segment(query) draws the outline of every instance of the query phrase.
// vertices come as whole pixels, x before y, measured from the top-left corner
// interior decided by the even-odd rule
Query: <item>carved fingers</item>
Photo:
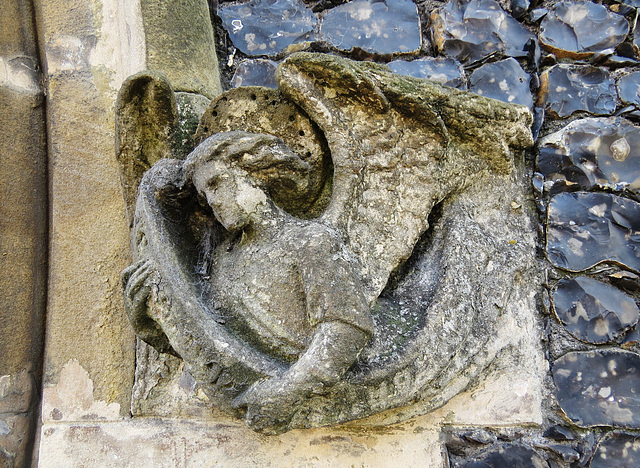
[[[232,401],[232,408],[246,408],[245,417],[245,423],[257,431],[269,434],[277,434],[285,431],[297,407],[297,403],[304,397],[298,387],[281,378],[276,378],[257,382]]]
[[[149,281],[150,276],[154,273],[151,263],[147,260],[143,259],[131,265],[124,270],[122,274],[122,278],[125,302],[125,307],[134,325],[143,317],[146,318],[147,301],[151,292],[151,287]]]

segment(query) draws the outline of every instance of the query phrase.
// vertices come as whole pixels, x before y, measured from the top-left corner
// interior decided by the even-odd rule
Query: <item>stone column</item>
[[[90,418],[117,419],[129,414],[129,395],[133,377],[134,339],[122,307],[119,274],[128,261],[128,233],[114,148],[114,103],[118,87],[130,69],[140,68],[144,64],[134,6],[125,7],[116,2],[36,0],[35,5],[47,96],[50,209],[50,266],[46,329],[42,422],[75,420],[84,416]]]
[[[3,11],[0,17],[0,174],[0,467],[24,466],[30,463],[41,370],[42,339],[46,289],[47,216],[46,163],[44,104],[31,1],[9,0],[3,3]]]
[[[99,421],[107,423],[130,417],[130,398],[135,368],[135,338],[123,308],[120,273],[130,261],[129,233],[115,147],[115,102],[122,83],[128,76],[149,68],[164,72],[172,81],[176,90],[212,96],[218,92],[219,84],[212,29],[206,1],[76,0],[34,0],[47,100],[50,212],[50,261],[44,358],[40,462],[43,455],[66,449],[53,441],[60,431],[79,422]],[[167,27],[175,14],[181,18],[182,29]],[[189,49],[184,45],[193,40],[195,46]],[[188,36],[194,31],[200,31],[195,39]]]

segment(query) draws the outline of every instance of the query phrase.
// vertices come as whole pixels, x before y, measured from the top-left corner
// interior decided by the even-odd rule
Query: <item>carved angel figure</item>
[[[527,194],[515,150],[531,145],[529,110],[411,78],[394,75],[385,66],[302,52],[286,59],[278,69],[279,92],[259,89],[229,91],[213,101],[202,118],[196,137],[201,142],[185,159],[163,158],[147,171],[139,185],[132,229],[133,264],[123,274],[126,307],[137,335],[160,351],[176,354],[217,407],[244,418],[255,429],[272,432],[348,421],[420,400],[417,414],[438,407],[463,389],[510,343],[508,338],[497,340],[502,320],[514,318],[531,297],[523,292],[532,284],[535,234],[523,206]],[[125,191],[137,185],[131,171],[140,162],[131,156],[137,119],[144,99],[139,78],[132,79],[121,92],[119,134]],[[315,164],[304,142],[313,131],[332,164]],[[171,104],[172,92],[167,84],[164,89],[165,102]],[[250,117],[237,110],[251,107]],[[147,94],[158,101],[159,90]]]
[[[276,190],[278,185],[299,186],[299,191],[304,192],[310,168],[277,137],[236,131],[216,134],[203,142],[190,155],[176,174],[175,186],[192,185],[198,195],[212,210],[213,214],[229,235],[209,252],[203,252],[211,298],[229,329],[244,337],[258,349],[292,364],[286,371],[268,380],[257,381],[232,401],[233,407],[247,407],[246,420],[255,428],[271,428],[282,422],[288,422],[297,403],[310,394],[335,384],[354,361],[373,333],[373,325],[355,257],[349,253],[336,232],[317,222],[295,218],[274,204],[265,191]],[[155,269],[146,261],[135,265],[126,272],[125,293],[127,309],[134,323],[143,323],[148,317],[149,278]],[[163,169],[161,163],[148,173],[147,179],[152,179],[155,172]]]

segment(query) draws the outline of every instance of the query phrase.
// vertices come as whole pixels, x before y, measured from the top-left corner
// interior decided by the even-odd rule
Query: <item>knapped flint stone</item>
[[[549,467],[548,463],[533,449],[519,444],[505,444],[487,453],[473,461],[470,461],[462,465],[461,468],[500,468],[529,467],[542,468]]]
[[[538,448],[542,448],[546,450],[550,451],[560,457],[563,461],[567,463],[571,463],[577,461],[580,457],[580,453],[569,446],[560,444],[552,444],[548,445],[538,446]]]
[[[638,71],[622,76],[618,81],[617,87],[620,99],[627,104],[635,105],[636,107],[640,107],[640,72]]]
[[[578,192],[574,193],[562,193],[552,198],[548,209],[547,254],[550,261],[554,266],[571,271],[581,271],[592,267],[602,262],[612,262],[621,264],[635,271],[640,271],[640,203],[607,193],[595,193]]]
[[[218,13],[235,47],[249,55],[276,55],[308,33],[312,31],[317,21],[315,15],[299,0],[254,0],[245,4],[237,5],[221,4]]]
[[[608,10],[605,6],[587,1],[577,1],[575,2],[561,2],[555,5],[542,21],[540,33],[540,41],[544,47],[551,51],[558,57],[584,58],[595,52],[615,47],[625,39],[629,31],[629,25],[624,17]]]
[[[606,69],[587,65],[576,65],[560,64],[554,66],[542,73],[539,95],[541,104],[545,104],[548,111],[560,117],[566,117],[577,111],[585,111],[598,115],[605,115],[613,113],[616,109],[617,95],[614,81]]]
[[[543,437],[548,438],[555,440],[562,441],[574,440],[575,436],[572,431],[572,430],[566,427],[558,425],[556,425],[549,428],[544,432]]]
[[[635,347],[638,347],[640,344],[640,332],[638,329],[637,325],[633,329],[628,332],[624,338],[621,347],[624,349],[631,350]]]
[[[580,427],[609,426],[632,428],[640,427],[640,361],[640,355],[631,352],[614,350],[605,350],[601,351],[580,351],[570,352],[555,361],[552,366],[552,373],[556,388],[556,395],[562,410],[571,421]]]
[[[518,62],[514,58],[509,58],[504,60],[483,65],[475,70],[470,77],[470,91],[474,92],[482,96],[500,100],[507,103],[518,104],[532,108],[533,104],[533,99],[530,90],[530,75],[524,71]]]
[[[613,118],[587,118],[574,121],[559,131],[547,136],[540,142],[537,163],[539,172],[545,177],[547,183],[562,181],[568,182],[569,186],[576,184],[581,188],[588,189],[598,185],[608,185],[623,184],[632,190],[640,189],[640,129],[623,118],[615,117]]]
[[[442,84],[460,89],[466,89],[467,86],[464,71],[462,65],[455,59],[447,57],[427,57],[411,61],[406,61],[400,60],[387,63],[391,70],[395,73],[412,76],[418,78],[428,79]]]
[[[616,0],[620,2],[619,3],[633,7],[637,8],[640,7],[640,0]]]
[[[511,0],[511,12],[514,17],[518,18],[522,18],[530,7],[530,0]]]
[[[635,468],[640,466],[640,437],[636,435],[617,432],[613,432],[604,437],[599,443],[589,465],[589,468]]]
[[[335,7],[325,13],[320,29],[321,37],[335,47],[341,50],[350,50],[356,47],[372,53],[381,54],[406,53],[418,50],[421,44],[420,21],[415,3],[411,0],[355,0]]]
[[[48,209],[47,149],[45,96],[43,90],[34,29],[33,6],[31,2],[3,2],[0,23],[0,140],[0,263],[0,466],[10,468],[31,466],[31,455],[38,416],[38,390],[41,385],[43,340],[47,299]]]
[[[543,18],[548,14],[549,10],[545,8],[538,8],[531,10],[531,11],[529,15],[529,21],[533,23],[540,21]]]
[[[232,87],[236,88],[242,86],[260,86],[270,88],[277,88],[275,77],[276,63],[270,60],[264,59],[248,59],[241,62],[238,66],[231,80]]]
[[[462,62],[472,62],[482,59],[495,52],[503,52],[507,54],[521,56],[528,41],[536,37],[510,15],[494,0],[473,0],[469,2],[458,0],[451,0],[446,6],[435,10],[431,15],[433,42],[439,52],[444,55],[456,58]]]
[[[616,288],[612,286],[587,277],[579,277],[574,279],[565,279],[559,282],[552,295],[553,299],[554,310],[560,320],[571,334],[580,340],[595,344],[607,343],[617,339],[627,330],[638,322],[640,312],[633,299]]]

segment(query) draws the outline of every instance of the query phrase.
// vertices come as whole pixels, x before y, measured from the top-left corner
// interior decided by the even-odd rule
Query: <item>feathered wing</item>
[[[359,63],[321,54],[300,53],[290,56],[278,69],[277,78],[281,91],[304,110],[323,132],[327,140],[334,166],[333,196],[320,220],[342,233],[348,245],[363,265],[363,276],[370,287],[368,297],[373,302],[383,289],[390,275],[411,253],[417,241],[428,227],[427,219],[432,208],[450,193],[461,190],[482,172],[508,173],[512,165],[512,148],[524,148],[532,145],[529,127],[532,118],[526,108],[518,108],[425,81],[393,74],[386,66],[363,62]]]
[[[178,113],[174,91],[166,76],[159,72],[151,71],[144,71],[127,78],[121,87],[116,104],[116,155],[120,166],[121,180],[128,218],[132,222],[136,201],[137,190],[143,175],[153,164],[163,158],[173,158],[173,139],[178,123]]]

